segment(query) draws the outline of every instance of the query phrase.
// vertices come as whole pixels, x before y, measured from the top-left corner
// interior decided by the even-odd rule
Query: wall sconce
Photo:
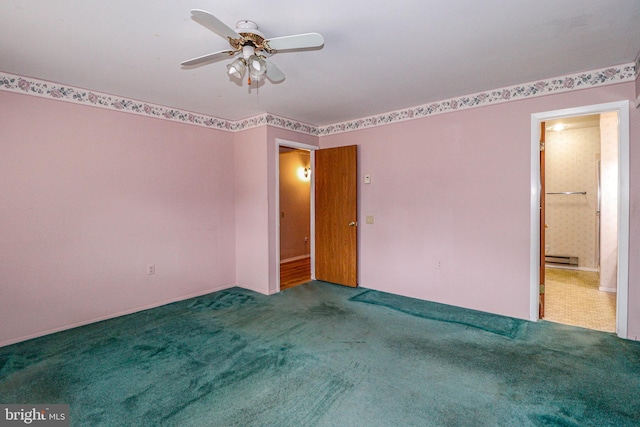
[[[305,181],[310,181],[311,169],[310,167],[299,167],[297,171],[297,175],[300,180]]]

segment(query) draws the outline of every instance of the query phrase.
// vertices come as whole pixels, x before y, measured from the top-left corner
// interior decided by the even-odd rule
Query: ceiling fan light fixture
[[[321,48],[324,44],[324,38],[319,33],[308,33],[285,36],[268,39],[258,30],[258,26],[255,22],[247,20],[237,21],[235,30],[229,27],[219,19],[207,11],[196,9],[191,9],[191,16],[194,21],[227,40],[232,50],[219,51],[181,62],[182,67],[189,68],[217,61],[226,57],[230,57],[240,53],[242,57],[227,65],[228,75],[242,80],[248,67],[248,81],[251,85],[251,79],[259,80],[265,77],[274,83],[282,82],[285,78],[283,72],[267,58],[279,51],[285,50],[303,50],[315,48]]]
[[[260,77],[266,73],[266,62],[263,58],[259,56],[254,54],[248,58],[248,64],[251,75],[255,77]]]
[[[242,78],[246,68],[246,62],[243,58],[239,58],[235,60],[232,63],[227,65],[228,73],[230,75],[238,78]]]

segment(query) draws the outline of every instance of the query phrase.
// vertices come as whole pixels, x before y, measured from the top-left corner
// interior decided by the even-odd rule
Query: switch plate
[[[367,215],[366,218],[366,224],[374,224],[374,216],[370,215]]]
[[[364,176],[364,183],[367,184],[371,184],[371,175],[367,174],[365,175]]]

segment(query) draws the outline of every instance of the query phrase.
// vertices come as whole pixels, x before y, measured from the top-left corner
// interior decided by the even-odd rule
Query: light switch
[[[371,182],[371,175],[368,174],[364,176],[364,183],[366,184],[370,184]]]
[[[366,224],[374,224],[374,216],[370,215],[367,215],[366,218]]]

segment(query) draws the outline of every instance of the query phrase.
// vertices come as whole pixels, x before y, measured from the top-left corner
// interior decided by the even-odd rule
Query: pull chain
[[[256,83],[256,94],[260,93],[259,92],[259,77]],[[252,82],[250,73],[247,80],[249,86],[251,86]]]

